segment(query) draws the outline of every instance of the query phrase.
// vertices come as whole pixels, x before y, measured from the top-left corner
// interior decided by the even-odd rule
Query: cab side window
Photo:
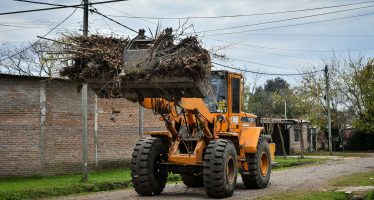
[[[238,78],[232,78],[231,86],[232,96],[232,109],[231,107],[232,113],[240,113],[240,79]]]

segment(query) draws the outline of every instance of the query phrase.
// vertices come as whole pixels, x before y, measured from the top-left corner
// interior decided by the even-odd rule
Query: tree
[[[357,130],[361,132],[367,133],[374,134],[374,59],[369,60],[364,68],[359,70],[354,74],[352,78],[355,86],[359,91],[355,90],[349,91],[351,95],[356,97],[361,101],[357,101],[356,106],[361,106],[361,108],[359,107],[353,112],[357,114],[357,118],[353,122],[353,127]],[[354,110],[354,106],[353,107]]]
[[[64,60],[59,53],[61,48],[61,44],[44,41],[40,41],[36,43],[28,45],[29,48],[20,48],[16,46],[6,45],[3,44],[3,46],[0,51],[0,56],[2,61],[0,63],[0,72],[2,73],[22,75],[31,75],[45,77],[57,77],[60,69],[67,64],[67,59]]]
[[[249,103],[245,103],[245,108],[254,113],[261,116],[283,117],[284,109],[284,100],[287,99],[288,95],[291,91],[287,82],[283,78],[277,77],[279,78],[271,79],[267,80],[264,86],[257,86],[254,90],[252,87],[252,93],[250,88],[248,86],[245,90],[246,95],[244,100]]]
[[[373,133],[374,128],[373,111],[372,105],[374,101],[373,94],[373,59],[366,59],[362,56],[355,58],[348,56],[348,58],[338,58],[334,56],[324,62],[329,68],[331,105],[332,117],[332,136],[340,139],[341,144],[344,138],[342,135],[348,125],[352,124],[355,130],[360,132]],[[296,96],[304,98],[313,108],[313,112],[306,113],[306,117],[312,121],[312,123],[317,125],[325,130],[326,118],[326,107],[324,91],[325,87],[323,74],[313,73],[303,75],[303,80],[297,90],[298,92]],[[303,97],[303,94],[308,95]],[[317,66],[312,69],[315,70]]]
[[[283,79],[279,77],[272,79],[267,80],[265,85],[264,88],[265,91],[268,92],[272,93],[273,92],[280,92],[289,89],[289,84]]]

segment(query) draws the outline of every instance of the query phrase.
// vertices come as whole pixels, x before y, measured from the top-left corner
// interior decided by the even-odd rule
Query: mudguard
[[[263,130],[263,127],[242,127],[242,132],[240,136],[239,142],[240,146],[244,151],[244,153],[256,153],[257,151],[257,146],[260,135]]]

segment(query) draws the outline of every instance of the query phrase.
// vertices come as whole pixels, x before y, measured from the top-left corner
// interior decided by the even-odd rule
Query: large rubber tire
[[[209,197],[218,198],[223,198],[232,196],[236,185],[237,175],[238,171],[237,166],[237,157],[236,150],[233,144],[230,140],[218,139],[210,142],[206,149],[203,165],[203,173],[204,185],[206,192]]]
[[[148,138],[139,140],[135,147],[132,155],[131,166],[131,170],[132,182],[136,192],[141,195],[147,196],[158,195],[162,192],[164,188],[167,181],[168,172],[166,166],[159,164],[163,161],[166,161],[168,158],[167,149],[167,145],[163,143],[162,138],[155,138],[152,137]]]
[[[257,152],[252,154],[246,154],[246,158],[249,169],[249,175],[242,174],[242,179],[244,184],[246,188],[257,189],[266,188],[268,184],[270,179],[271,169],[271,157],[269,145],[267,141],[263,137],[262,139],[261,135],[257,146]]]
[[[186,174],[181,174],[181,177],[183,182],[187,187],[196,188],[203,187],[204,185],[203,177],[202,175]]]

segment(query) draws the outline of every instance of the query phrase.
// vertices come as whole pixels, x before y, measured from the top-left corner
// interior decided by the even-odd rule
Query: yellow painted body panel
[[[198,98],[181,98],[181,99],[178,103],[178,105],[185,109],[189,110],[193,110],[197,109],[200,113],[202,115],[211,123],[212,123],[214,118],[213,117],[203,100],[204,99]]]
[[[205,141],[204,140],[200,140],[198,141],[194,151],[193,154],[183,154],[177,153],[178,151],[178,147],[180,143],[181,142],[177,140],[170,148],[169,151],[169,155],[168,162],[171,163],[179,164],[192,165],[201,165],[203,161],[203,151],[206,145]]]
[[[241,135],[239,139],[239,143],[242,148],[244,151],[244,153],[256,153],[257,151],[257,146],[259,138],[260,135],[263,130],[263,127],[242,127],[242,131]]]
[[[275,153],[275,143],[271,143],[269,144],[271,157],[272,162],[276,161],[275,160],[275,155],[274,157]]]

